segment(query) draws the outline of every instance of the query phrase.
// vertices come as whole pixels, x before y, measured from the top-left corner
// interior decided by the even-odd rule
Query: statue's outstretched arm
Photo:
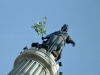
[[[75,46],[75,42],[72,40],[70,36],[69,35],[66,41],[67,44],[71,43],[73,46],[74,47]]]

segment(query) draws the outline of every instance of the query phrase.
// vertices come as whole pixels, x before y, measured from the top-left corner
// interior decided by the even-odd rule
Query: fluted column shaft
[[[23,61],[19,62],[18,66],[17,64],[16,67],[13,69],[12,70],[8,75],[50,75],[46,68],[41,65],[43,64],[41,64],[35,60],[30,59],[32,60],[27,59],[29,60],[21,60]]]

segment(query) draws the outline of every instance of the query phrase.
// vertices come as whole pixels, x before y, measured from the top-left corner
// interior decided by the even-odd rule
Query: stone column
[[[45,49],[40,49],[38,50],[35,48],[30,47],[32,48],[28,49],[27,49],[20,54],[16,59],[14,63],[14,67],[10,72],[8,75],[59,75],[58,72],[58,68],[59,70],[58,65],[59,64],[56,64],[54,56],[51,54],[47,53]]]

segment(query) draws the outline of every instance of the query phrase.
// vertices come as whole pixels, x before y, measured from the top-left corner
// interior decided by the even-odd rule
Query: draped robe
[[[58,55],[58,59],[60,59],[62,51],[62,50],[64,47],[66,43],[70,43],[71,38],[70,37],[65,31],[58,30],[60,31],[57,31],[48,35],[45,37],[43,38],[47,39],[47,42],[45,44],[49,46],[49,49],[46,51],[50,52],[55,51],[53,50],[57,51]]]

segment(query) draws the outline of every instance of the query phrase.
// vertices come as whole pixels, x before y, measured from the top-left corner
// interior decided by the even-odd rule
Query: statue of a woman
[[[71,43],[74,47],[75,45],[75,43],[70,37],[67,33],[68,29],[68,25],[66,24],[65,24],[61,27],[61,30],[54,32],[50,34],[45,37],[42,37],[42,41],[43,39],[47,39],[47,41],[43,44],[45,44],[49,47],[47,51],[53,53],[51,52],[56,51],[58,55],[57,61],[59,58],[60,60],[62,50],[66,43],[68,44]]]

